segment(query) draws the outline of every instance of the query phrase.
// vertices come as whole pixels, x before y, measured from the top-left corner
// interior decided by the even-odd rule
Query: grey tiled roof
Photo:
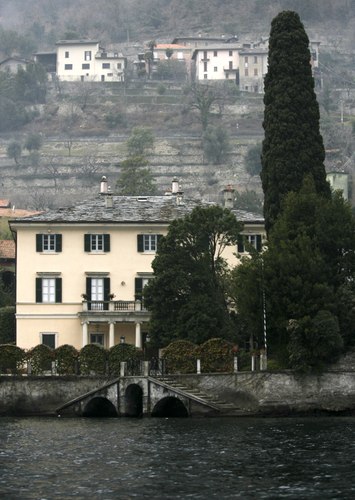
[[[179,206],[174,195],[162,196],[147,196],[145,197],[108,195],[112,197],[112,208],[107,208],[105,199],[107,195],[99,195],[89,201],[83,202],[71,207],[57,209],[46,212],[23,219],[19,218],[11,222],[12,224],[21,223],[169,223],[174,219],[183,217],[193,210],[197,206],[207,206],[212,204],[190,199],[184,199]],[[233,210],[238,220],[243,222],[258,223],[263,223],[262,216],[253,214],[238,210]]]

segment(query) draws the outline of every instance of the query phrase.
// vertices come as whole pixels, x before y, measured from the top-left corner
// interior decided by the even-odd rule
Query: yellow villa
[[[55,348],[67,343],[79,349],[90,343],[96,343],[108,348],[122,341],[140,347],[144,345],[149,315],[142,299],[143,288],[152,275],[151,263],[154,258],[160,236],[166,234],[170,222],[176,218],[183,217],[202,202],[184,198],[177,181],[173,180],[171,192],[164,196],[115,196],[107,190],[107,180],[103,177],[99,195],[87,202],[80,203],[73,207],[59,209],[11,221],[10,226],[16,240],[16,272],[17,294],[16,302],[17,346],[27,349],[42,343]],[[241,211],[233,210],[237,218],[244,223],[244,233],[252,245],[260,246],[264,233],[263,219]],[[228,261],[237,263],[236,251],[244,251],[242,247],[228,249]],[[232,190],[226,189],[227,206],[231,201]]]

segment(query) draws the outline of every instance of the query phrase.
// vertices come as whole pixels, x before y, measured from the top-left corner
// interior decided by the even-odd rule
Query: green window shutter
[[[110,252],[110,234],[104,234],[104,251],[106,252]]]
[[[56,234],[56,252],[62,252],[62,235],[60,234]]]
[[[91,299],[91,278],[86,278],[86,294],[88,298],[89,302]]]
[[[239,253],[243,253],[244,251],[244,239],[242,235],[238,235],[237,248]]]
[[[43,250],[43,241],[42,234],[36,234],[36,252],[42,252]]]
[[[36,278],[36,303],[42,303],[42,278]]]
[[[135,278],[135,299],[140,299],[142,298],[143,288],[143,279],[141,278]]]
[[[110,278],[104,278],[104,302],[105,300],[104,309],[107,310],[108,310],[108,305],[110,290]]]
[[[141,253],[144,251],[143,242],[143,236],[144,235],[141,234],[137,235],[137,251]]]
[[[56,298],[55,296],[56,303],[61,303],[62,301],[62,278],[56,278],[55,280],[55,284],[56,288],[55,292]]]
[[[84,237],[84,251],[86,252],[90,252],[91,250],[90,244],[91,240],[91,235],[89,234],[85,234]]]
[[[256,247],[257,251],[261,251],[262,247],[262,240],[261,235],[257,235],[256,238]]]

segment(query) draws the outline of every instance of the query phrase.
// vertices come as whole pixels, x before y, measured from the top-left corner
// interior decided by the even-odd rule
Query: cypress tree
[[[261,179],[265,197],[264,212],[266,228],[268,232],[275,222],[281,210],[283,200],[288,192],[297,191],[301,188],[305,174],[312,174],[317,193],[330,197],[330,188],[326,178],[324,164],[325,154],[323,142],[319,129],[319,109],[314,90],[314,83],[310,61],[309,40],[297,13],[290,11],[283,11],[274,18],[272,22],[269,43],[268,70],[265,80],[264,102],[265,106],[263,127],[265,131],[262,152],[262,166]]]

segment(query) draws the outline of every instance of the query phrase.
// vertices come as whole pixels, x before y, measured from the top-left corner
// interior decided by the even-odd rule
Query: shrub
[[[0,344],[5,343],[3,344],[15,342],[16,338],[15,331],[15,307],[10,306],[6,307],[0,308]]]
[[[110,375],[120,375],[120,363],[125,361],[143,359],[143,352],[139,349],[132,345],[128,344],[118,344],[109,349],[108,357],[109,371]]]
[[[221,338],[212,338],[196,348],[195,352],[197,358],[201,360],[201,371],[206,372],[229,372],[233,371],[233,355],[232,350],[233,344]]]
[[[51,370],[51,364],[54,359],[54,350],[47,346],[43,344],[39,344],[30,350],[27,354],[27,358],[31,365],[31,373],[35,375],[41,374],[45,371]]]
[[[77,361],[79,354],[77,350],[73,346],[65,344],[59,347],[54,351],[54,355],[56,362],[57,370],[58,374],[75,374],[77,370]]]
[[[23,367],[25,360],[25,351],[17,346],[13,345],[6,344],[2,344],[0,347],[0,373],[18,373]]]
[[[106,373],[107,351],[101,346],[93,344],[88,344],[81,349],[79,357],[80,365],[80,372],[85,375],[89,374],[94,373],[98,375],[102,375]]]
[[[165,365],[167,373],[196,373],[196,354],[195,356],[196,345],[190,341],[184,340],[179,340],[171,343],[167,347],[164,351],[163,356],[165,360]]]

